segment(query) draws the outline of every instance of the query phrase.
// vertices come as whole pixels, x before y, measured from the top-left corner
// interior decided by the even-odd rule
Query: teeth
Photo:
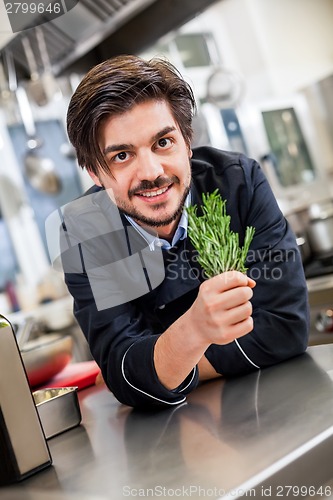
[[[141,196],[148,197],[154,197],[159,195],[167,191],[168,187],[163,188],[159,189],[156,191],[141,193]]]

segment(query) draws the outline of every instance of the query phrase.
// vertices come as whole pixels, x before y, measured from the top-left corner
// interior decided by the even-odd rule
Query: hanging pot
[[[300,251],[303,264],[307,263],[310,259],[312,255],[312,252],[310,244],[307,236],[305,233],[297,236],[296,239],[297,244]]]
[[[331,256],[333,257],[333,201],[327,201],[329,202],[313,205],[311,205],[309,211],[309,217],[308,234],[310,243],[313,253],[322,258]]]

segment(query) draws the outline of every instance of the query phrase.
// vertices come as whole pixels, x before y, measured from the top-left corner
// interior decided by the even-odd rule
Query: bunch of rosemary
[[[203,216],[197,216],[197,205],[187,207],[188,217],[188,234],[191,241],[198,254],[198,261],[208,278],[229,270],[235,270],[246,273],[245,262],[246,258],[255,230],[253,227],[247,227],[246,230],[243,247],[239,247],[239,234],[230,230],[230,217],[226,212],[226,201],[222,199],[217,189],[212,194],[202,194],[203,204],[202,208]]]

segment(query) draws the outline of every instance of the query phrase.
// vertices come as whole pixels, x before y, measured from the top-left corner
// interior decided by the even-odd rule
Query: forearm
[[[191,329],[189,316],[192,313],[188,312],[182,316],[167,330],[160,336],[155,345],[154,354],[154,362],[157,375],[161,383],[170,390],[177,388],[186,378],[194,367],[199,363],[209,345],[206,341],[196,337]]]

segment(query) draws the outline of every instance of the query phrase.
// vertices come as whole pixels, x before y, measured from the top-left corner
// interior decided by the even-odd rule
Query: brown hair
[[[67,130],[69,139],[75,148],[79,165],[88,169],[97,175],[100,168],[109,173],[109,168],[100,149],[98,142],[98,137],[100,126],[106,118],[128,111],[135,104],[151,100],[163,100],[168,103],[174,118],[179,127],[186,142],[189,146],[192,138],[192,119],[195,108],[195,101],[192,89],[184,80],[176,68],[169,62],[163,59],[156,58],[146,61],[136,56],[128,55],[123,55],[105,61],[92,68],[85,76],[74,93],[69,104],[67,116]]]

